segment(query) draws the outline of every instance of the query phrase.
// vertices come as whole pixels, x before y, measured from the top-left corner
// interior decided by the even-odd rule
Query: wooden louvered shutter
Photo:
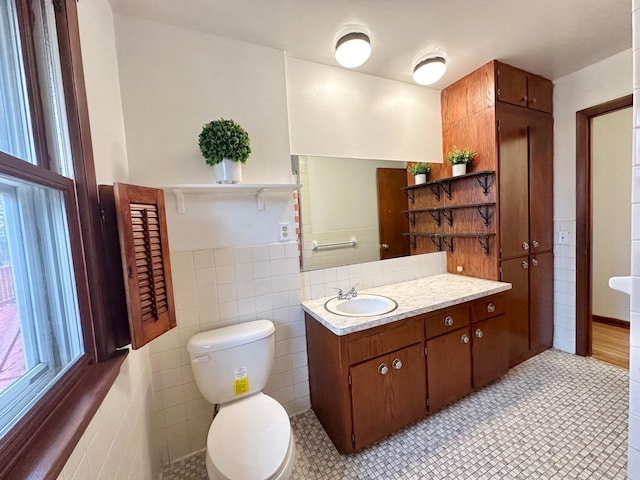
[[[113,189],[127,305],[132,348],[137,349],[176,326],[176,322],[164,202],[164,195],[162,190],[119,183],[115,183]]]

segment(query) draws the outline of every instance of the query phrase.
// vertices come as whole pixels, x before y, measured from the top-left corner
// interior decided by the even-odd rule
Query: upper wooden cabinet
[[[544,78],[499,62],[495,62],[496,86],[496,99],[500,101],[548,113],[552,113],[552,97],[553,87],[552,82]]]

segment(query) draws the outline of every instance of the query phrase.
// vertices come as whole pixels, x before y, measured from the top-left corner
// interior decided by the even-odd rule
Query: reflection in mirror
[[[409,231],[406,216],[399,211],[407,208],[407,198],[401,188],[407,185],[406,162],[400,161],[305,156],[293,156],[294,173],[298,174],[297,182],[302,185],[299,198],[302,247],[302,269],[306,271],[337,266],[368,262],[410,254],[408,240],[400,234]],[[379,208],[379,201],[383,208]]]

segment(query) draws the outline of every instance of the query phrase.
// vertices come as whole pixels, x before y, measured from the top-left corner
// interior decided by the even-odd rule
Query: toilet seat
[[[284,408],[274,399],[262,393],[257,394],[222,406],[208,431],[207,446],[208,463],[213,469],[216,477],[231,479],[258,479],[263,480],[276,478],[291,459],[291,451],[294,447],[289,418]]]

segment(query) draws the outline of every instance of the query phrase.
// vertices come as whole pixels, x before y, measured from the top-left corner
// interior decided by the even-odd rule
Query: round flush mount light
[[[446,70],[446,63],[444,57],[436,56],[421,61],[414,66],[413,78],[415,82],[421,85],[429,85],[434,83],[442,77]]]
[[[341,65],[347,68],[355,68],[365,63],[369,57],[371,52],[371,48],[369,36],[364,33],[358,32],[352,32],[342,36],[337,42],[335,50],[335,57],[337,62]]]

